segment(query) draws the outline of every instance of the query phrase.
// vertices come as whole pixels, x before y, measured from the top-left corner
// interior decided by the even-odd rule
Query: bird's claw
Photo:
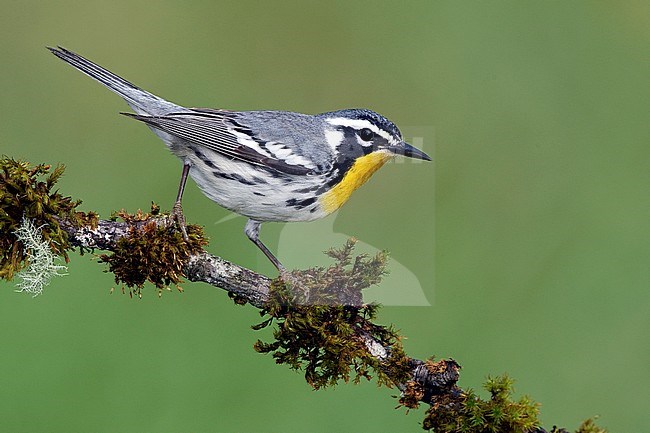
[[[176,222],[178,225],[184,240],[186,243],[189,239],[187,232],[186,225],[186,221],[183,212],[181,202],[177,201],[174,205],[172,209],[171,214],[172,220]]]

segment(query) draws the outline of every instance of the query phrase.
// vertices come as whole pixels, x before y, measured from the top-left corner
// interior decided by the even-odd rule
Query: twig
[[[199,253],[191,255],[183,270],[184,275],[189,281],[206,283],[229,292],[244,300],[256,308],[263,309],[269,298],[270,288],[272,280],[268,277],[203,251]],[[166,225],[170,222],[162,215],[145,221],[123,222],[100,220],[95,228],[84,227],[78,228],[71,221],[60,220],[61,227],[67,233],[70,244],[83,249],[96,249],[115,251],[117,242],[120,238],[128,236],[133,225],[142,226],[153,221],[160,225]],[[448,393],[453,390],[459,392],[455,385],[459,377],[460,365],[452,360],[443,360],[444,365],[437,371],[425,368],[428,362],[411,358],[412,372],[412,379],[422,387],[424,397]],[[370,354],[381,362],[388,360],[392,348],[382,346],[382,344],[368,334],[361,330],[359,334]],[[394,383],[400,390],[405,391],[407,383]],[[375,326],[370,322],[359,327],[361,328]]]

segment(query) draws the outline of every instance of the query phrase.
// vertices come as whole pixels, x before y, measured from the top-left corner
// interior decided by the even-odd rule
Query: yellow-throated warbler
[[[174,212],[186,237],[180,202],[188,173],[206,196],[225,208],[249,218],[244,231],[280,271],[284,269],[278,260],[259,239],[261,222],[312,221],[332,213],[348,200],[352,192],[366,181],[381,166],[397,154],[430,161],[429,156],[404,141],[398,128],[384,117],[368,109],[348,109],[313,115],[280,111],[231,111],[219,109],[187,108],[172,103],[143,90],[100,66],[71,51],[60,47],[48,49],[55,55],[105,86],[123,98],[136,113],[122,113],[145,123],[163,140],[171,152],[180,158],[184,164]]]

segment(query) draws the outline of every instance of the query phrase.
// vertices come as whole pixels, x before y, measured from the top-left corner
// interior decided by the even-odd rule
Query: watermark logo
[[[348,233],[337,233],[334,228],[335,222],[339,214],[338,212],[321,220],[308,223],[285,224],[281,231],[278,243],[277,256],[281,262],[292,268],[305,269],[316,266],[328,266],[332,263],[331,259],[325,256],[322,252],[333,247],[337,248],[343,245],[353,235]],[[425,292],[419,278],[405,263],[401,263],[397,258],[390,256],[387,268],[388,274],[384,276],[380,284],[364,290],[363,298],[366,303],[373,302],[388,306],[431,306],[430,298],[433,294],[431,290]],[[354,254],[365,254],[369,256],[374,256],[384,248],[372,245],[357,238]],[[431,257],[431,265],[433,268],[433,257]]]
[[[333,260],[322,253],[331,248],[337,248],[345,244],[347,240],[353,237],[357,239],[353,255],[363,254],[372,257],[388,246],[372,244],[352,233],[340,233],[335,230],[336,219],[347,211],[344,205],[342,210],[334,213],[325,218],[313,222],[284,224],[280,232],[275,256],[289,269],[307,269],[319,266],[329,267]],[[426,261],[430,264],[426,271],[427,288],[423,287],[422,280],[405,262],[401,262],[398,257],[390,255],[387,267],[388,274],[383,277],[381,283],[363,291],[363,301],[367,303],[379,303],[386,306],[432,306],[434,294],[433,282],[435,274],[433,250],[433,239],[420,246],[432,256]],[[418,164],[430,164],[430,171],[434,169],[435,155],[433,127],[404,127],[406,141],[429,154],[433,158],[434,163],[410,158],[398,157],[392,163],[401,165]],[[427,215],[422,217],[420,224],[434,226],[434,209],[428,209]],[[418,184],[418,190],[425,188],[433,195],[435,187],[432,180],[429,185]],[[217,224],[239,217],[233,214],[218,220]],[[259,262],[268,260],[263,254],[256,252]],[[403,185],[403,191],[413,191],[413,185]],[[403,181],[402,177],[396,177],[392,182]],[[398,224],[394,230],[401,230]],[[429,180],[434,176],[427,176]]]

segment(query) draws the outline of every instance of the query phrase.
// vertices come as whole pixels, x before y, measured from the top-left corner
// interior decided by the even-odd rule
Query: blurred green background
[[[387,249],[416,276],[431,307],[385,307],[380,321],[397,325],[408,338],[405,343],[409,355],[453,357],[463,365],[461,386],[479,388],[486,375],[507,372],[517,379],[517,389],[542,403],[542,421],[575,429],[581,420],[596,415],[611,432],[647,432],[650,395],[650,142],[649,113],[650,5],[643,1],[603,2],[259,2],[171,1],[1,2],[0,26],[0,153],[34,162],[65,163],[68,168],[59,188],[105,216],[117,209],[148,208],[151,199],[169,208],[175,195],[181,165],[146,127],[116,113],[129,108],[116,96],[50,55],[43,47],[58,44],[81,53],[143,87],[182,105],[242,109],[281,109],[311,113],[358,106],[371,108],[391,118],[436,159],[433,164],[391,164],[378,173],[329,224],[336,233],[332,245],[352,234],[373,247]],[[252,351],[253,341],[270,334],[248,328],[260,319],[254,308],[234,306],[224,292],[202,284],[184,284],[185,293],[166,293],[160,300],[150,288],[141,301],[108,291],[115,284],[90,257],[73,254],[68,276],[55,280],[38,299],[13,292],[14,284],[0,284],[0,430],[10,432],[366,432],[420,431],[421,411],[394,410],[396,392],[366,384],[313,392],[299,375]],[[229,214],[205,198],[192,183],[184,196],[187,219],[206,226],[212,252],[271,275],[272,269],[242,234],[242,217],[214,224]],[[284,233],[309,233],[309,224],[268,224],[261,235],[274,250]],[[301,245],[298,254],[320,254]]]

